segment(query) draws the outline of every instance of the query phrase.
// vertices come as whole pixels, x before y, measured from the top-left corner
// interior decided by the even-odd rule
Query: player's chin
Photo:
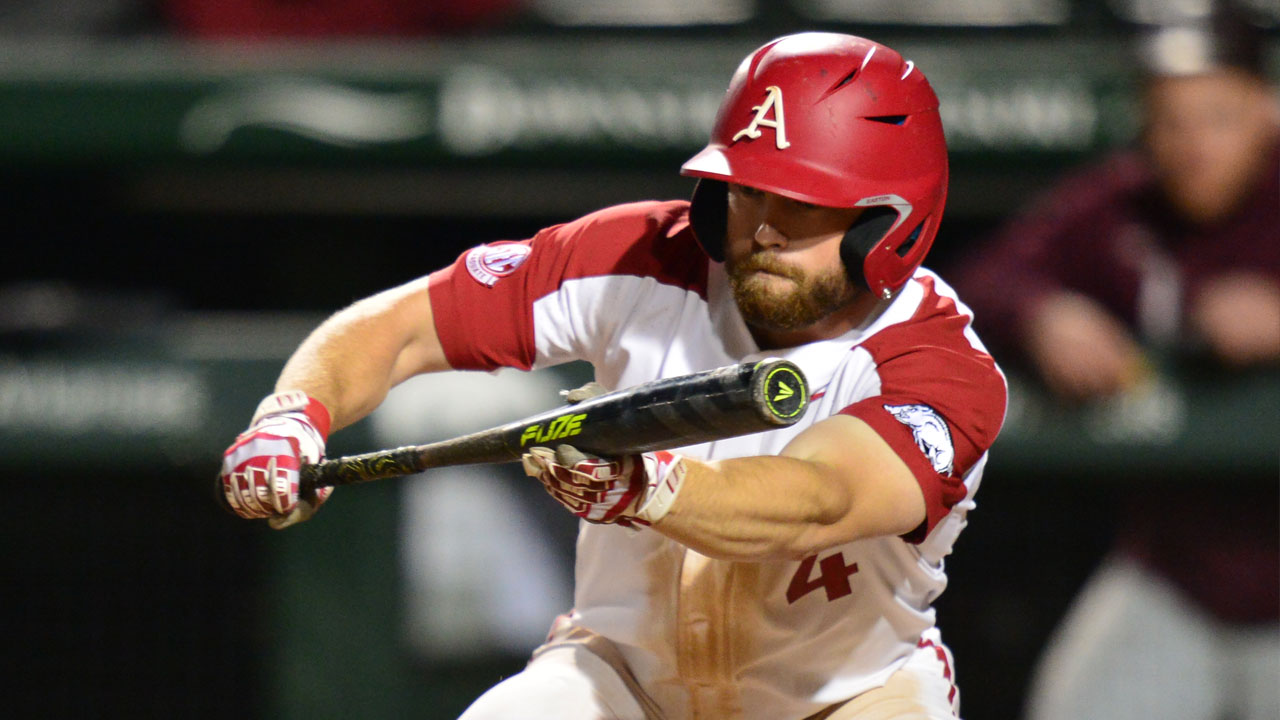
[[[758,304],[770,306],[779,306],[793,308],[805,304],[803,288],[800,284],[788,279],[774,276],[762,282],[751,292],[757,299]]]
[[[754,297],[763,302],[786,302],[800,290],[801,283],[789,276],[775,273],[765,270],[757,270],[741,274],[733,280],[734,287],[739,294]]]

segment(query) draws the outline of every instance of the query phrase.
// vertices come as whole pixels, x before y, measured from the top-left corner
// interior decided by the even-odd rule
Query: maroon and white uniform
[[[881,684],[923,645],[938,643],[931,604],[947,585],[943,564],[971,509],[988,450],[1002,423],[1007,396],[1003,376],[970,327],[970,312],[939,277],[921,268],[882,313],[845,335],[793,348],[763,351],[757,347],[731,296],[723,266],[708,259],[689,233],[686,201],[638,203],[611,208],[542,231],[529,241],[482,245],[431,277],[430,291],[436,327],[450,364],[457,369],[538,368],[578,359],[593,364],[597,381],[611,389],[767,357],[782,357],[800,366],[811,384],[812,404],[802,421],[784,429],[684,448],[688,456],[712,460],[777,453],[803,429],[828,416],[844,412],[866,421],[893,447],[913,472],[927,501],[927,520],[910,535],[862,540],[824,550],[807,558],[752,563],[712,560],[652,531],[583,523],[577,544],[575,605],[568,622],[612,639],[644,688],[669,717],[800,718]]]

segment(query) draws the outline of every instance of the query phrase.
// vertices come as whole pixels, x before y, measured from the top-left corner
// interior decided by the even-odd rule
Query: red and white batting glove
[[[553,497],[577,516],[593,523],[615,523],[626,526],[634,524],[651,525],[666,515],[679,492],[687,473],[684,457],[663,451],[627,456],[614,460],[589,456],[568,445],[561,445],[554,451],[544,447],[533,447],[521,457],[526,474],[539,480]]]
[[[248,427],[224,453],[219,482],[227,505],[236,514],[247,519],[266,518],[273,528],[282,529],[310,518],[331,493],[332,488],[322,488],[305,497],[300,495],[300,467],[321,460],[330,424],[330,414],[323,404],[299,390],[272,394],[260,403]]]

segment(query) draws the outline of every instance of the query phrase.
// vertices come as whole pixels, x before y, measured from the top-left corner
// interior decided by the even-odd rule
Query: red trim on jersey
[[[972,318],[960,314],[953,299],[938,294],[931,277],[918,278],[925,294],[913,318],[881,330],[859,346],[871,354],[881,381],[881,394],[852,404],[840,412],[863,419],[898,453],[916,478],[925,496],[927,516],[924,523],[904,539],[919,543],[967,492],[962,478],[991,446],[1004,420],[1007,392],[1004,379],[990,355],[972,346],[964,333]],[[884,405],[928,405],[947,422],[955,455],[950,474],[939,474],[917,446],[911,428],[895,418]]]
[[[557,291],[567,280],[608,275],[633,275],[693,291],[705,299],[708,261],[694,240],[688,226],[686,201],[632,203],[600,210],[569,223],[546,228],[522,243],[532,248],[528,258],[508,274],[487,285],[471,275],[466,266],[467,252],[452,265],[430,275],[429,290],[436,329],[449,364],[454,368],[490,370],[500,367],[531,368],[536,354],[533,302]]]

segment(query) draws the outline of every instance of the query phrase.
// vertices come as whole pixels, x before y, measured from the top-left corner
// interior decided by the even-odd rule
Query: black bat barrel
[[[790,426],[802,417],[808,405],[808,384],[799,368],[787,360],[769,359],[660,380],[605,394],[497,427],[441,442],[328,460],[302,468],[303,487],[336,486],[416,473],[431,467],[517,461],[529,447],[569,444],[589,454],[615,456],[680,447]]]
[[[564,412],[584,413],[582,438],[563,440],[585,452],[606,456],[629,454],[689,445],[769,430],[793,424],[802,416],[808,401],[807,383],[798,367],[784,360],[769,360],[756,363],[746,363],[681,377],[660,380],[616,393],[600,396],[568,408]],[[521,454],[531,445],[559,444],[559,439],[522,442],[518,449]]]

